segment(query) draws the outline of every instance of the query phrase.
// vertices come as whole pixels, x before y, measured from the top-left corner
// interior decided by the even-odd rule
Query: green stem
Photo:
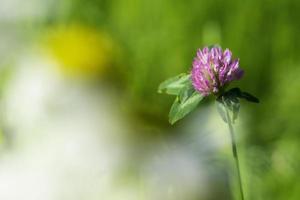
[[[230,117],[228,107],[227,108],[225,101],[224,103],[226,110],[226,116],[227,122],[229,129],[231,138],[232,146],[232,150],[235,161],[236,166],[238,174],[239,187],[240,191],[241,199],[244,200],[244,195],[243,191],[241,175],[240,173],[239,160],[237,152],[236,140],[235,139],[234,131],[231,118]]]

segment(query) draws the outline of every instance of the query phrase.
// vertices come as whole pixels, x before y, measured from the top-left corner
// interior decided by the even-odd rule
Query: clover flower
[[[238,115],[240,104],[240,98],[254,103],[259,103],[259,99],[247,92],[242,91],[240,88],[236,88],[226,89],[230,82],[240,79],[245,72],[239,68],[239,59],[234,59],[230,50],[225,48],[224,52],[221,47],[216,45],[211,48],[205,47],[201,50],[199,49],[192,65],[192,69],[187,73],[183,73],[166,80],[159,85],[158,92],[176,96],[176,97],[169,113],[169,122],[172,124],[183,118],[192,111],[197,108],[198,104],[206,97],[211,94],[215,94],[217,105],[222,108],[230,109],[232,116],[231,120],[234,122]],[[227,121],[225,112],[220,111],[221,116],[227,124]]]
[[[232,52],[228,49],[223,50],[219,47],[215,46],[210,49],[206,47],[201,50],[199,49],[193,63],[193,67],[190,73],[183,73],[175,77],[170,78],[160,84],[158,90],[160,93],[164,92],[171,95],[175,95],[176,97],[169,113],[169,122],[172,124],[183,118],[192,111],[196,109],[199,103],[207,96],[211,94],[215,94],[219,113],[221,117],[228,126],[231,139],[233,156],[235,160],[236,165],[241,199],[244,200],[244,196],[238,156],[235,135],[233,127],[233,123],[237,119],[240,107],[240,99],[244,99],[250,102],[259,103],[259,99],[247,92],[242,91],[240,88],[232,88],[226,91],[226,86],[232,81],[240,79],[243,75],[243,70],[239,68],[239,59],[232,59]]]
[[[202,49],[199,49],[195,58],[193,62],[193,67],[191,73],[192,84],[195,90],[199,92],[204,96],[208,96],[208,95],[217,93],[229,83],[232,81],[240,79],[243,75],[243,70],[239,68],[239,59],[233,59],[231,51],[227,49],[223,52],[220,47],[213,47],[210,49],[206,47]]]

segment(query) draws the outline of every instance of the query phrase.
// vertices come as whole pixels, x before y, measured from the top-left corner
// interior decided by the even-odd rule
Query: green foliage
[[[230,117],[232,122],[234,123],[238,116],[239,111],[240,107],[240,103],[239,99],[241,98],[253,103],[259,103],[259,99],[254,96],[246,92],[242,92],[239,88],[233,88],[229,90],[220,95],[217,99],[217,108],[220,115],[224,121],[225,122],[227,123],[226,112],[226,108],[228,108],[230,112]]]
[[[159,93],[164,93],[172,95],[176,95],[176,98],[170,110],[169,115],[169,121],[172,125],[173,124],[184,117],[196,108],[199,102],[203,99],[203,94],[202,96],[199,92],[195,91],[192,85],[190,77],[190,74],[180,74],[180,75],[170,78],[160,84],[158,90]]]
[[[169,121],[172,125],[173,124],[184,117],[196,108],[199,103],[203,98],[203,96],[199,93],[196,91],[195,91],[191,94],[189,94],[183,98],[180,97],[182,96],[177,96],[173,104],[169,113]]]
[[[175,95],[179,95],[182,91],[186,91],[182,89],[189,87],[191,84],[190,78],[190,74],[185,74],[183,73],[179,75],[172,78],[168,79],[160,84],[158,90],[159,93],[163,93],[164,91],[166,94]]]

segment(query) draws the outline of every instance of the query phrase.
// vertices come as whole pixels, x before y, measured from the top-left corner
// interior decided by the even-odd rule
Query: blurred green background
[[[51,115],[55,120],[62,121],[70,118],[64,115],[86,102],[79,100],[73,106],[73,98],[56,104],[75,90],[81,91],[76,98],[97,94],[106,98],[105,103],[101,99],[91,106],[91,110],[99,110],[105,120],[109,120],[106,115],[118,116],[118,123],[114,116],[112,126],[123,126],[114,136],[120,139],[128,153],[119,159],[124,160],[113,173],[114,188],[104,196],[100,186],[94,187],[95,197],[85,196],[89,191],[70,199],[157,199],[177,199],[181,200],[198,199],[238,199],[235,185],[234,170],[226,126],[219,118],[212,99],[208,99],[193,113],[172,127],[168,124],[168,112],[174,97],[157,94],[157,86],[165,79],[183,72],[188,72],[197,49],[215,43],[232,50],[234,56],[240,58],[240,67],[246,71],[243,79],[232,84],[259,97],[261,102],[258,106],[242,102],[241,113],[237,124],[238,146],[241,159],[243,182],[247,199],[264,200],[300,200],[300,159],[299,155],[300,137],[299,109],[300,105],[300,60],[299,55],[300,37],[300,2],[296,0],[243,0],[212,1],[192,0],[185,1],[173,0],[38,0],[0,0],[0,68],[1,110],[0,157],[2,163],[8,163],[5,158],[25,143],[29,146],[36,144],[23,142],[44,134],[37,134],[50,127],[47,116]],[[9,193],[20,186],[12,185],[5,187],[7,178],[0,183],[0,199],[19,199]],[[51,100],[52,104],[45,103],[47,109],[30,118],[35,109],[35,104],[32,98],[42,96],[42,102]],[[34,82],[35,78],[42,79],[42,75],[36,72],[41,68],[49,68],[56,78],[50,77],[43,72],[46,78],[40,82]],[[131,187],[128,197],[112,195],[125,187]],[[42,93],[54,84],[59,85],[46,99]],[[39,87],[31,97],[27,92],[29,82]],[[59,190],[58,194],[44,199],[66,199]],[[100,125],[96,132],[101,136],[104,131]],[[6,173],[6,169],[0,169],[0,176]],[[42,197],[49,196],[49,192],[41,193]],[[39,129],[34,126],[44,120]],[[106,105],[112,109],[101,110]],[[96,149],[92,161],[98,154]],[[198,164],[203,166],[201,170],[197,168]],[[215,132],[221,132],[212,138]],[[68,89],[61,91],[61,87]],[[82,180],[87,183],[91,180]]]

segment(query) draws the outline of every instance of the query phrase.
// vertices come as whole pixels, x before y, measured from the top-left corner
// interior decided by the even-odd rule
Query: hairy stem
[[[231,118],[229,114],[229,108],[228,108],[225,103],[226,111],[226,117],[229,130],[231,138],[232,146],[232,150],[235,161],[235,163],[237,170],[239,185],[240,192],[241,198],[243,200],[244,200],[244,196],[242,184],[241,173],[240,174],[239,160],[237,152],[236,140],[235,139],[234,131]]]

